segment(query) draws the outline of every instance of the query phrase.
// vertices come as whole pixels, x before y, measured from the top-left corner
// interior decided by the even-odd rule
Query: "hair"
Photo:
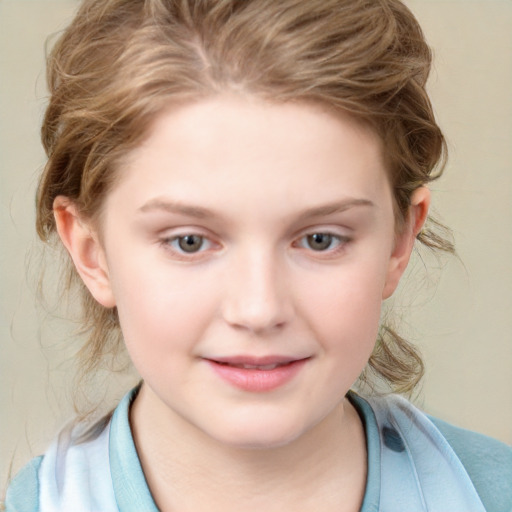
[[[47,74],[50,97],[42,128],[42,139],[48,158],[37,191],[37,230],[42,241],[56,242],[53,203],[58,194],[73,200],[81,215],[94,221],[100,214],[106,196],[122,174],[122,157],[142,142],[156,116],[173,102],[192,101],[226,92],[239,92],[275,102],[312,101],[334,111],[344,112],[370,125],[382,139],[385,161],[394,194],[397,227],[405,220],[413,191],[439,177],[445,164],[446,143],[435,119],[425,87],[431,64],[431,53],[419,25],[409,9],[396,0],[84,0],[70,26],[60,36],[48,58]],[[81,327],[86,339],[79,355],[84,375],[97,369],[106,355],[119,353],[122,336],[115,308],[109,311],[94,300],[78,276],[69,257],[65,290],[78,287],[82,303]],[[362,380],[372,373],[400,392],[410,392],[422,377],[423,363],[416,349],[388,326],[383,326]],[[435,222],[417,236],[420,242],[433,249],[454,250]]]

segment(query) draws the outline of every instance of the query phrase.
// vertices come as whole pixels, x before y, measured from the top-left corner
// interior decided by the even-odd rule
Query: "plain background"
[[[453,229],[459,258],[415,257],[409,277],[404,281],[400,296],[394,301],[406,332],[423,351],[428,372],[416,402],[432,414],[458,425],[488,434],[512,445],[512,14],[511,0],[410,0],[406,2],[417,15],[434,50],[435,63],[429,86],[437,115],[449,143],[450,157],[444,178],[432,185],[435,209],[441,219]],[[10,469],[14,472],[33,455],[40,454],[72,411],[69,395],[73,370],[70,360],[75,349],[70,325],[36,304],[35,293],[40,249],[34,235],[34,189],[44,158],[38,137],[45,102],[44,43],[48,35],[63,28],[77,5],[75,0],[0,0],[0,360],[0,491]],[[117,374],[107,390],[106,380],[100,387],[113,403],[134,380]]]

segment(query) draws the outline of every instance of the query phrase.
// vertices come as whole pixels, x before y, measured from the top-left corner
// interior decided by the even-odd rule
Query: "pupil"
[[[179,245],[182,250],[189,253],[195,252],[201,248],[203,242],[202,237],[195,235],[186,235],[188,236],[180,237],[179,241]]]
[[[332,235],[320,233],[316,233],[308,236],[308,243],[310,247],[314,250],[318,250],[319,251],[327,249],[331,245],[332,241]]]

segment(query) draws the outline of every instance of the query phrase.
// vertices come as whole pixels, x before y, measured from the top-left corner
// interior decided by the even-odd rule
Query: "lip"
[[[310,358],[291,358],[288,356],[276,356],[255,357],[249,356],[237,356],[222,358],[204,359],[216,374],[227,383],[239,389],[250,392],[268,392],[274,390],[283,386],[297,375],[305,365]]]

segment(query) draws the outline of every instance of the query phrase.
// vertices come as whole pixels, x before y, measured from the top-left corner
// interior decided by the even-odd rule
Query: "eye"
[[[194,235],[187,235],[178,238],[177,241],[179,246],[184,252],[191,253],[197,252],[203,247],[204,243],[204,239],[202,236]]]
[[[194,234],[186,234],[186,235],[170,238],[165,240],[165,243],[178,253],[192,254],[200,252],[209,248],[211,244],[208,239],[200,235]]]
[[[333,243],[333,240],[335,240],[331,234],[325,233],[314,233],[305,237],[307,245],[312,249],[316,251],[323,251],[329,249]]]
[[[318,232],[314,233],[308,234],[300,238],[297,244],[300,247],[317,252],[322,252],[335,251],[340,248],[349,241],[347,237],[345,237],[326,232]]]

